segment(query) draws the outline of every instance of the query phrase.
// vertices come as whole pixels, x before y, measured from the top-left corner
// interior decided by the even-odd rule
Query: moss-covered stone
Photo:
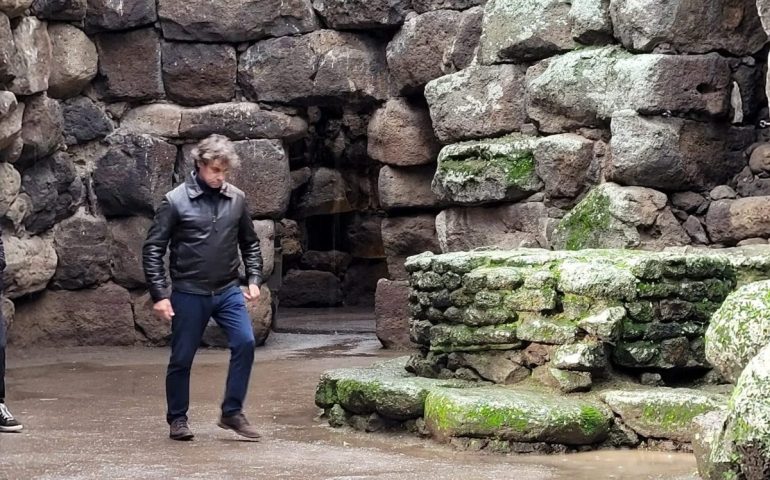
[[[519,339],[526,341],[548,344],[556,344],[560,345],[574,342],[577,339],[578,329],[574,321],[562,316],[547,316],[528,312],[520,314],[519,318],[520,320],[517,335]]]
[[[605,234],[613,222],[610,210],[610,200],[600,189],[594,189],[583,199],[577,207],[572,209],[558,224],[553,234],[553,242],[557,249],[577,250],[595,247],[599,242],[599,236]]]
[[[648,437],[670,439],[685,442],[691,442],[695,431],[693,420],[697,416],[726,406],[727,399],[723,396],[690,389],[659,388],[629,391],[617,390],[602,392],[600,397],[623,421],[627,425],[642,436]]]
[[[650,301],[638,301],[636,302],[627,302],[625,305],[629,318],[637,322],[643,323],[650,322],[655,318],[657,313],[655,304]]]
[[[500,387],[484,387],[462,391],[455,389],[438,389],[431,391],[426,400],[425,409],[426,424],[434,437],[446,441],[452,437],[490,437],[512,441],[556,443],[570,445],[588,445],[603,441],[607,435],[611,421],[611,414],[599,403],[540,392]]]
[[[504,303],[505,307],[511,310],[517,311],[538,312],[556,309],[557,301],[557,293],[554,287],[543,287],[538,289],[530,288],[521,288],[513,291],[505,296]]]
[[[477,327],[472,327],[464,325],[436,325],[430,328],[430,341],[432,350],[449,351],[464,351],[464,347],[482,345],[515,345],[520,343],[516,336],[518,322],[498,325]]]
[[[592,383],[592,377],[590,372],[586,372],[568,371],[546,366],[537,368],[533,375],[537,380],[546,385],[556,388],[565,393],[581,392],[590,390]]]
[[[609,264],[600,261],[592,262],[565,261],[559,267],[559,291],[593,297],[623,300],[633,300],[636,296],[636,287],[637,279],[628,270],[616,265]]]
[[[577,324],[578,327],[590,335],[602,341],[614,344],[620,334],[621,328],[626,317],[626,310],[622,307],[612,307],[603,310],[593,315],[588,316],[580,320]]]
[[[514,322],[517,320],[517,314],[513,311],[502,308],[498,308],[482,309],[474,307],[468,307],[462,315],[462,323],[466,325],[475,327],[480,326],[496,325]]]
[[[608,363],[603,343],[591,341],[564,345],[559,346],[554,352],[551,364],[553,367],[565,370],[582,371],[595,371],[603,369],[607,367]]]
[[[646,341],[630,342],[620,341],[616,346],[613,352],[613,360],[620,366],[636,368],[640,367],[649,366],[660,354],[658,345],[653,342]]]

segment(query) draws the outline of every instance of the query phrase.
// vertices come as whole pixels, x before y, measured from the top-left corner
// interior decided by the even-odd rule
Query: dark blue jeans
[[[242,292],[237,285],[215,295],[200,295],[177,292],[172,292],[171,301],[175,313],[172,324],[171,355],[166,377],[167,411],[167,420],[170,424],[174,419],[182,417],[186,418],[189,405],[190,370],[209,318],[213,318],[224,331],[227,336],[231,355],[224,399],[222,405],[222,414],[227,416],[239,413],[242,409],[247,390],[254,357],[255,339]]]

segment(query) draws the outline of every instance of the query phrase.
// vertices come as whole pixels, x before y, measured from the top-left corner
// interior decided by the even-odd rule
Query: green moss
[[[452,174],[464,177],[465,181],[476,181],[490,172],[498,170],[503,172],[508,185],[519,185],[526,184],[532,180],[535,175],[535,163],[532,151],[526,150],[517,151],[507,154],[492,153],[485,149],[481,149],[475,152],[473,157],[459,159],[447,158],[439,162],[438,171],[443,174]]]
[[[556,229],[566,234],[564,246],[567,250],[578,250],[591,247],[591,242],[595,234],[608,229],[610,222],[610,203],[609,198],[598,191],[594,190],[576,207],[564,217]]]
[[[330,408],[337,403],[336,383],[333,379],[323,376],[316,388],[315,399],[315,404],[321,408]]]
[[[584,405],[580,407],[579,425],[581,429],[586,436],[590,437],[594,436],[601,431],[606,430],[607,426],[607,417],[597,408],[592,406]]]
[[[714,410],[716,407],[712,405],[687,402],[680,404],[651,404],[645,405],[642,411],[641,419],[649,424],[659,425],[662,429],[673,432],[690,428],[693,420],[697,416]]]
[[[380,382],[375,381],[361,381],[354,379],[341,379],[337,381],[337,395],[338,401],[345,409],[357,414],[366,414],[375,412],[376,400],[380,396],[381,388]]]

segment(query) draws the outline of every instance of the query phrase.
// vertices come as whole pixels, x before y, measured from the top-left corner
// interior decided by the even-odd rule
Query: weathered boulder
[[[577,42],[584,44],[594,44],[601,45],[613,42],[613,27],[610,12],[610,0],[572,0],[569,16],[572,36]]]
[[[164,93],[161,69],[161,51],[158,33],[152,27],[126,32],[100,34],[96,38],[99,60],[99,72],[102,78],[104,95],[109,101],[143,101],[156,99],[162,97]]]
[[[144,288],[146,284],[142,264],[142,247],[151,223],[150,218],[133,216],[131,217],[115,218],[107,222],[109,232],[108,237],[110,241],[110,268],[113,281],[119,285],[130,290]]]
[[[394,80],[394,87],[398,92],[411,93],[418,91],[428,82],[450,72],[444,67],[444,63],[452,46],[457,33],[457,29],[462,17],[462,13],[452,10],[438,10],[409,18],[387,46],[387,60],[389,68]]]
[[[726,116],[729,109],[732,82],[728,60],[716,54],[686,56],[654,54],[632,55],[616,47],[605,47],[588,50],[572,52],[540,62],[527,71],[527,111],[530,117],[537,122],[541,132],[558,133],[581,127],[598,126],[609,120],[615,111],[630,109],[643,114],[700,114],[718,117]]]
[[[376,336],[384,347],[390,349],[405,349],[417,347],[410,339],[409,330],[409,312],[408,303],[409,287],[407,281],[394,281],[381,278],[377,283],[375,302]]]
[[[573,41],[569,13],[571,4],[557,0],[488,0],[486,3],[479,57],[480,63],[489,64],[501,62],[521,62],[541,59],[576,48],[577,44]]]
[[[114,127],[112,121],[107,115],[104,110],[87,97],[81,96],[61,102],[62,112],[64,121],[63,130],[64,140],[67,145],[73,145],[103,138],[110,134]]]
[[[302,254],[300,261],[300,266],[306,270],[316,270],[330,272],[340,277],[344,275],[351,263],[353,259],[349,253],[337,250],[322,251],[308,250]]]
[[[419,13],[424,13],[429,11],[445,9],[461,10],[465,10],[475,6],[482,5],[485,0],[412,0],[412,6],[415,11]]]
[[[384,106],[376,111],[369,124],[367,136],[368,142],[368,155],[372,158],[388,165],[399,166],[410,166],[434,163],[440,149],[440,146],[434,134],[428,109],[413,103],[404,98],[390,98]]]
[[[729,295],[723,304],[712,316],[706,333],[706,357],[722,376],[731,382],[736,382],[744,368],[764,346],[770,343],[770,281],[760,281],[743,286]]]
[[[601,392],[600,397],[622,419],[623,423],[641,435],[647,437],[671,439],[683,442],[691,442],[695,433],[694,418],[708,412],[724,408],[727,399],[723,396],[690,389],[660,387],[655,389],[627,391],[617,390]]]
[[[5,275],[5,293],[9,298],[13,299],[44,290],[56,271],[57,261],[56,251],[53,244],[53,239],[49,237],[36,237],[20,238],[12,236],[3,238],[6,255],[7,265]]]
[[[411,0],[379,0],[375,1],[357,0],[353,1],[347,0],[313,0],[313,8],[324,21],[327,27],[340,30],[357,29],[392,28],[401,25],[411,7]]]
[[[33,0],[0,0],[0,11],[9,17],[14,18],[22,15],[31,5]]]
[[[111,241],[106,220],[102,217],[91,216],[83,210],[56,225],[53,231],[54,245],[57,254],[58,262],[56,272],[49,285],[54,288],[69,290],[76,290],[96,286],[109,280],[111,275]]]
[[[592,383],[592,377],[590,372],[574,371],[563,370],[547,366],[542,366],[535,369],[533,376],[540,382],[551,387],[556,388],[565,393],[581,392],[590,390]]]
[[[93,43],[80,29],[68,24],[52,24],[47,26],[52,48],[52,58],[48,94],[54,98],[68,98],[78,95],[91,81],[97,75],[98,60],[96,47]]]
[[[632,111],[620,111],[612,115],[611,159],[609,167],[608,180],[627,185],[637,185],[668,191],[683,191],[698,188],[710,188],[723,183],[734,176],[743,167],[743,158],[733,158],[733,164],[727,162],[731,159],[727,154],[727,136],[725,127],[717,124],[697,122],[679,118],[643,117]]]
[[[378,189],[380,206],[387,210],[402,208],[423,208],[438,207],[446,203],[441,201],[431,189],[431,183],[436,171],[435,166],[430,165],[421,167],[403,168],[398,168],[387,166],[380,169],[378,181]]]
[[[644,187],[621,187],[613,183],[605,183],[596,187],[574,208],[560,220],[553,233],[552,242],[554,248],[571,250],[586,248],[634,248],[655,249],[665,246],[685,245],[689,243],[689,238],[667,206],[667,198],[665,194]]]
[[[105,31],[125,30],[153,23],[157,20],[156,2],[152,0],[125,0],[118,2],[111,0],[87,0],[87,9],[85,21],[86,32],[91,33]]]
[[[175,40],[236,43],[257,40],[267,37],[277,37],[305,33],[319,28],[310,0],[236,0],[221,4],[213,4],[205,0],[159,0],[158,11],[164,38]]]
[[[263,278],[266,281],[272,275],[275,265],[275,236],[276,232],[275,221],[271,220],[255,220],[253,224],[259,240],[260,247],[263,264],[262,270]]]
[[[239,57],[238,82],[247,97],[254,101],[299,104],[338,104],[340,99],[350,102],[370,102],[383,100],[388,97],[388,71],[384,51],[374,40],[366,36],[329,30],[321,30],[304,35],[264,40],[256,43]]]
[[[560,345],[553,353],[551,361],[551,365],[556,368],[564,370],[577,371],[600,371],[606,367],[608,363],[603,343],[594,341],[586,341],[584,342]]]
[[[428,102],[436,135],[442,142],[449,143],[462,140],[492,137],[518,130],[528,120],[525,105],[525,70],[519,65],[504,65],[490,66],[473,65],[459,72],[438,78],[428,83],[425,88],[425,96]]]
[[[447,368],[456,372],[462,369],[468,369],[479,375],[481,379],[499,384],[516,384],[530,377],[530,370],[522,365],[523,360],[521,354],[515,350],[506,352],[487,352],[479,353],[457,352],[450,353],[447,358]]]
[[[129,292],[121,287],[108,283],[98,288],[73,291],[46,291],[34,302],[27,302],[17,308],[14,327],[9,333],[9,342],[19,347],[37,346],[64,347],[68,346],[109,345],[131,345],[135,343],[136,336]]]
[[[461,71],[471,66],[476,60],[479,43],[481,35],[484,10],[482,6],[476,6],[464,11],[460,19],[455,37],[450,49],[447,53],[444,62],[444,71],[447,73]]]
[[[745,239],[759,237],[763,238],[770,237],[770,221],[765,214],[770,205],[770,196],[759,196],[755,197],[743,198],[733,200],[719,200],[710,204],[706,217],[706,227],[711,240],[718,243],[733,244]]]
[[[120,120],[119,134],[144,134],[158,137],[171,138],[180,138],[180,126],[182,119],[182,115],[188,110],[174,104],[158,103],[138,106],[124,113]]]
[[[284,277],[282,286],[279,295],[280,305],[287,307],[316,306],[335,306],[342,303],[342,294],[339,277],[329,272],[306,270],[290,270]]]
[[[15,47],[15,55],[11,68],[14,78],[8,89],[17,95],[30,95],[47,90],[52,66],[52,48],[46,22],[42,22],[34,17],[22,17],[13,28],[13,40]]]
[[[202,105],[220,102],[226,102],[232,99],[235,93],[237,62],[235,48],[229,45],[173,42],[163,42],[162,47],[162,73],[166,94],[169,99],[183,105]]]
[[[9,329],[15,317],[15,308],[14,304],[10,299],[3,297],[0,301],[0,311],[2,312],[2,316],[4,320],[6,331]]]
[[[23,140],[21,136],[25,106],[22,102],[11,108],[9,104],[9,111],[0,118],[0,150],[13,149],[18,142],[23,147]]]
[[[215,133],[227,136],[233,140],[258,139],[279,139],[294,140],[304,137],[307,132],[307,124],[302,118],[285,114],[277,111],[263,110],[257,103],[243,102],[233,102],[208,105],[199,108],[182,110],[181,120],[179,126],[179,135],[186,138],[203,138]]]
[[[24,143],[20,160],[26,164],[43,158],[51,154],[64,144],[63,131],[64,120],[59,102],[48,97],[43,93],[26,98],[21,136]]]
[[[628,50],[650,52],[659,46],[665,46],[677,52],[686,53],[706,53],[712,51],[725,51],[736,56],[753,55],[767,42],[767,36],[762,27],[757,11],[756,0],[719,0],[701,4],[693,4],[681,1],[649,0],[612,0],[610,9],[615,35]]]
[[[171,189],[174,164],[176,163],[177,148],[161,140],[145,135],[120,136],[110,137],[111,145],[108,151],[96,161],[96,166],[93,175],[93,188],[103,212],[107,217],[138,215],[151,216],[167,191]]]
[[[15,57],[15,47],[13,38],[13,34],[10,21],[6,15],[0,12],[0,81],[4,84],[11,81],[15,75],[12,70]]]
[[[498,387],[484,387],[469,389],[433,389],[425,399],[425,421],[430,432],[436,439],[447,441],[451,437],[489,437],[522,442],[543,442],[573,445],[585,445],[600,442],[607,437],[611,422],[611,413],[600,403],[533,391],[515,390]]]
[[[347,238],[347,246],[352,256],[357,258],[378,259],[385,257],[382,236],[382,217],[375,213],[362,213],[355,213],[347,222],[345,230],[345,234]]]
[[[594,159],[594,142],[575,134],[560,134],[546,137],[539,141],[533,152],[536,170],[536,174],[543,180],[545,193],[551,198],[575,198],[583,191],[588,180],[587,173]]]
[[[538,191],[544,186],[537,174],[533,152],[537,142],[534,138],[517,135],[497,139],[463,143],[447,146],[442,149],[439,155],[437,171],[432,183],[432,189],[440,199],[459,204],[474,205],[504,201],[515,201],[520,200]]]
[[[30,167],[24,170],[22,177],[22,189],[29,199],[29,209],[24,220],[25,229],[30,233],[35,234],[44,232],[52,228],[57,223],[75,213],[83,199],[85,188],[70,156],[63,152],[58,152],[52,156],[36,162]]]
[[[385,253],[388,258],[388,268],[392,279],[406,279],[406,274],[403,265],[406,257],[426,251],[440,252],[440,248],[436,234],[435,216],[431,214],[421,214],[412,216],[384,218],[382,222],[382,239]]]
[[[0,217],[3,217],[8,211],[16,199],[19,193],[21,185],[21,175],[11,164],[5,163],[0,163]]]
[[[354,210],[348,197],[348,186],[341,173],[337,170],[322,167],[314,171],[306,190],[299,200],[296,206],[296,213],[301,216],[308,216],[349,212]]]
[[[88,5],[87,0],[33,0],[31,7],[32,13],[40,19],[62,21],[82,21],[85,17]]]
[[[709,412],[698,416],[693,419],[694,429],[694,433],[692,443],[700,477],[705,480],[716,480],[724,478],[723,474],[731,469],[730,462],[725,459],[721,462],[715,461],[711,462],[711,456],[722,432],[727,415],[727,410],[713,410]]]

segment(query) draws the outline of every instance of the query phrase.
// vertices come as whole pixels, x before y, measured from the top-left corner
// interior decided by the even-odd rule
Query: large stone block
[[[462,17],[461,13],[450,10],[438,10],[409,18],[387,47],[387,62],[394,80],[394,88],[398,91],[404,93],[410,93],[418,91],[428,82],[450,72],[444,64],[458,31],[458,27]]]
[[[116,218],[107,222],[109,232],[111,261],[110,265],[113,281],[119,285],[130,290],[147,287],[142,266],[142,248],[152,221],[148,217],[133,217]]]
[[[340,171],[322,167],[313,172],[306,189],[296,205],[296,213],[303,217],[349,212],[354,210],[348,197],[348,186]]]
[[[587,126],[599,126],[608,121],[614,112],[627,109],[650,115],[667,114],[697,114],[715,117],[725,117],[729,110],[732,80],[728,60],[716,54],[683,56],[654,54],[632,55],[616,47],[604,47],[585,51],[572,52],[540,62],[527,70],[527,111],[530,117],[538,123],[540,132],[557,133]]]
[[[3,217],[8,211],[16,199],[19,193],[21,185],[21,175],[11,164],[2,162],[4,163],[0,163],[0,217]]]
[[[63,132],[66,145],[73,145],[103,138],[110,134],[113,130],[114,126],[111,119],[107,115],[104,110],[87,97],[83,96],[67,100],[61,103],[64,122]]]
[[[13,39],[15,47],[15,55],[11,70],[15,77],[9,86],[9,90],[18,95],[30,95],[41,92],[47,89],[52,65],[52,48],[46,22],[42,22],[34,17],[22,17],[13,28]]]
[[[313,0],[313,7],[325,23],[327,27],[340,30],[359,29],[390,28],[396,27],[402,24],[411,6],[410,0],[322,0]]]
[[[582,44],[597,44],[601,45],[611,43],[613,39],[613,27],[610,12],[610,0],[572,0],[569,13],[569,17],[571,24],[572,37],[578,42]]]
[[[91,33],[101,31],[108,31],[125,30],[153,23],[157,20],[156,4],[155,0],[122,0],[118,2],[111,0],[87,0],[87,10],[85,24],[87,32]]]
[[[78,22],[84,20],[88,5],[87,0],[33,0],[31,7],[32,13],[39,18],[47,20],[64,21],[71,21]]]
[[[82,210],[75,215],[56,225],[53,232],[54,244],[58,259],[56,272],[51,282],[51,287],[60,289],[75,290],[97,286],[109,280],[111,275],[110,263],[112,259],[110,234],[106,220],[102,217],[92,216]]]
[[[296,140],[306,135],[307,131],[307,123],[301,118],[274,111],[261,109],[258,104],[247,102],[234,102],[209,105],[193,109],[186,109],[182,111],[179,127],[179,135],[186,138],[203,138],[214,133],[226,136],[233,140],[258,139],[275,139]]]
[[[609,165],[608,180],[627,185],[638,185],[668,191],[685,191],[693,189],[709,189],[722,184],[739,172],[745,162],[743,158],[731,158],[727,153],[728,130],[725,125],[697,122],[679,118],[642,117],[631,110],[614,113],[612,120],[611,160]]]
[[[17,309],[14,327],[9,333],[9,342],[19,347],[38,346],[55,347],[101,345],[131,345],[135,343],[136,336],[129,292],[121,287],[113,284],[106,284],[98,288],[74,291],[48,291],[42,294],[38,300],[20,305]]]
[[[56,154],[36,162],[30,167],[24,170],[22,178],[22,188],[28,199],[29,203],[24,222],[25,229],[30,233],[37,234],[50,230],[57,223],[75,213],[78,207],[82,203],[86,189],[76,170],[72,158],[64,152],[57,152]]]
[[[32,4],[33,0],[0,0],[0,11],[9,17],[14,18],[22,15]]]
[[[267,37],[276,37],[306,33],[319,28],[310,0],[235,0],[224,3],[212,3],[206,0],[159,0],[158,11],[164,38],[176,40],[237,43],[257,40]]]
[[[409,312],[408,303],[409,287],[407,281],[393,281],[385,279],[380,279],[377,284],[375,300],[375,312],[377,337],[385,348],[394,349],[414,348],[417,346],[409,339]]]
[[[48,97],[44,92],[27,98],[25,102],[22,131],[23,147],[21,155],[21,161],[27,164],[45,157],[53,153],[64,144],[63,131],[64,120],[60,103]]]
[[[433,163],[436,159],[440,146],[434,134],[428,109],[413,103],[404,98],[392,98],[372,116],[368,129],[368,155],[374,159],[389,165],[400,166],[413,166]]]
[[[221,102],[226,102],[232,99],[235,94],[237,63],[235,48],[229,45],[170,42],[164,42],[162,46],[162,71],[166,94],[169,99],[183,105],[202,105]]]
[[[4,294],[13,299],[17,298],[44,290],[56,271],[57,257],[52,238],[35,236],[24,238],[20,238],[13,236],[3,236],[7,264],[4,276],[5,289]]]
[[[753,55],[767,42],[767,36],[762,27],[757,10],[757,0],[718,0],[700,3],[693,3],[685,1],[647,0],[612,0],[610,9],[616,37],[630,50],[649,52],[662,45],[681,53],[705,53],[713,51],[725,51],[736,56]]]
[[[770,196],[760,196],[730,200],[721,200],[711,203],[706,216],[706,227],[712,242],[728,244],[734,244],[742,240],[750,238],[765,238],[770,237],[770,219],[766,214],[770,205]]]
[[[318,306],[335,306],[341,304],[343,298],[339,278],[330,272],[292,270],[285,275],[279,295],[280,305],[287,307]]]
[[[431,183],[436,170],[434,165],[420,167],[404,168],[398,168],[386,166],[380,169],[378,183],[379,200],[381,207],[387,210],[402,208],[424,208],[439,207],[444,204],[431,189]]]
[[[464,70],[429,82],[425,88],[425,96],[429,104],[433,126],[437,136],[442,142],[447,143],[463,140],[493,137],[518,130],[527,120],[525,100],[525,69],[516,65],[487,66],[473,65]]]
[[[351,102],[369,102],[385,100],[388,96],[388,73],[384,50],[374,40],[366,36],[327,30],[321,30],[306,35],[271,39],[258,42],[240,56],[237,80],[250,100],[258,101],[300,104],[338,104],[340,100]]]
[[[68,24],[52,24],[47,27],[52,47],[52,60],[48,94],[55,98],[68,98],[78,95],[91,81],[97,75],[98,60],[96,47],[86,35],[79,29]]]
[[[474,205],[504,201],[515,201],[523,199],[542,189],[543,183],[537,175],[533,151],[537,143],[536,138],[517,135],[498,139],[461,143],[444,147],[439,154],[438,165],[432,184],[433,191],[440,199],[459,204]]]
[[[571,4],[558,0],[488,0],[486,4],[479,55],[481,63],[490,64],[501,62],[517,62],[530,61],[544,58],[578,47],[572,37],[572,27],[569,16]]]
[[[0,12],[0,83],[4,84],[10,82],[15,75],[13,71],[13,63],[15,59],[15,48],[10,21],[6,15]]]
[[[539,141],[534,151],[534,156],[537,174],[544,182],[546,194],[551,198],[576,198],[585,187],[588,180],[587,173],[594,159],[594,142],[575,134],[559,134],[545,137]]]
[[[4,115],[0,117],[0,150],[5,150],[12,146],[17,142],[22,142],[21,135],[25,106],[23,103],[17,104],[11,108],[12,103],[16,103],[15,96],[13,102],[8,104],[8,112]]]
[[[99,72],[103,78],[103,88],[105,97],[110,100],[122,100],[139,101],[156,99],[162,97],[164,92],[161,70],[161,52],[159,36],[154,29],[148,28],[128,32],[112,33],[105,33],[98,35],[96,41],[99,58]]]
[[[96,161],[96,167],[93,173],[93,188],[103,212],[107,216],[123,216],[140,215],[151,216],[167,191],[171,190],[174,165],[176,161],[177,151],[176,147],[161,140],[145,135],[121,136],[111,136],[111,145],[108,151]]]
[[[442,252],[466,251],[481,247],[493,247],[503,249],[514,249],[524,247],[540,247],[541,232],[548,219],[547,208],[541,203],[521,203],[499,207],[453,208],[442,211],[436,219],[436,229],[440,246]]]

